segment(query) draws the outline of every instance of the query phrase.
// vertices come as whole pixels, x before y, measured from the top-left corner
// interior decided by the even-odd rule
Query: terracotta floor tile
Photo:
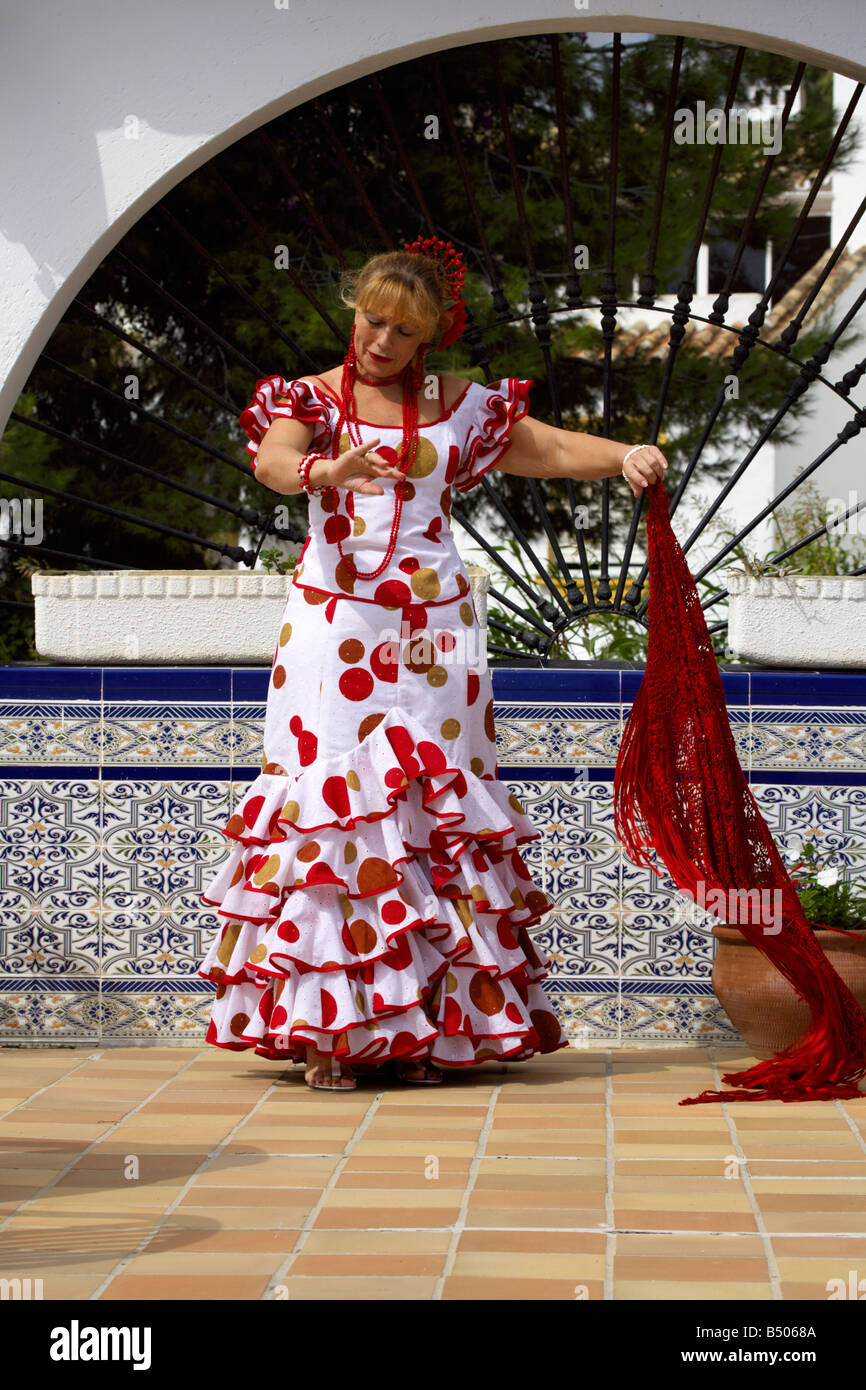
[[[751,1211],[751,1204],[747,1193],[740,1184],[738,1191],[676,1192],[658,1192],[650,1190],[641,1190],[622,1192],[615,1186],[613,1196],[614,1205],[617,1212],[622,1208],[638,1209],[647,1214],[654,1212],[662,1214],[672,1208],[682,1213],[693,1212],[726,1212],[737,1213]]]
[[[827,1302],[829,1298],[829,1291],[819,1282],[808,1281],[800,1282],[793,1280],[781,1280],[780,1285],[783,1301],[814,1301]]]
[[[579,1282],[605,1279],[605,1252],[589,1253],[518,1252],[514,1251],[484,1252],[462,1250],[457,1253],[450,1278],[465,1277],[495,1279],[512,1278],[530,1280],[543,1279],[547,1280],[570,1279]]]
[[[199,1162],[212,1152],[222,1140],[193,1139],[186,1137],[171,1139],[166,1135],[159,1138],[151,1131],[148,1138],[140,1138],[131,1143],[128,1136],[120,1136],[116,1130],[109,1138],[99,1140],[98,1147],[91,1151],[94,1155],[107,1156],[116,1160],[119,1156],[124,1158],[130,1153],[135,1153],[143,1162],[145,1157],[161,1157],[174,1158],[186,1156],[198,1156]]]
[[[619,1121],[630,1118],[644,1118],[650,1121],[654,1118],[661,1118],[682,1121],[683,1110],[673,1101],[657,1097],[643,1097],[639,1095],[616,1093],[612,1098],[610,1106],[612,1115]],[[690,1117],[689,1123],[692,1125],[694,1117]]]
[[[757,1230],[755,1219],[750,1210],[739,1211],[735,1210],[657,1210],[616,1206],[616,1227],[632,1230],[655,1229],[672,1231],[677,1230],[712,1231],[740,1231],[749,1232]]]
[[[290,1302],[309,1301],[428,1301],[432,1299],[436,1286],[436,1278],[429,1276],[346,1276],[336,1277],[294,1276],[290,1273],[281,1282],[288,1291]]]
[[[614,1112],[613,1116],[618,1137],[621,1131],[625,1133],[665,1135],[669,1133],[679,1133],[685,1141],[707,1134],[714,1134],[720,1131],[729,1136],[729,1127],[723,1116],[717,1113],[695,1116],[691,1113],[687,1121],[683,1120],[682,1113],[676,1114],[644,1116],[638,1115],[623,1115]]]
[[[399,1140],[373,1140],[365,1138],[357,1142],[353,1150],[354,1156],[400,1156],[404,1158],[426,1158],[430,1151],[430,1143],[425,1141]],[[474,1157],[477,1147],[474,1143],[462,1141],[440,1145],[441,1151],[436,1153],[440,1160],[451,1157],[464,1157],[470,1159]]]
[[[824,1288],[828,1280],[842,1280],[848,1290],[849,1281],[864,1281],[862,1292],[866,1294],[866,1264],[842,1248],[832,1255],[792,1256],[775,1252],[780,1277],[784,1280],[802,1283],[814,1283]],[[843,1246],[848,1243],[840,1241]]]
[[[140,1181],[153,1177],[175,1176],[178,1182],[184,1181],[194,1173],[204,1160],[204,1153],[152,1153],[148,1151],[136,1151],[141,1176]],[[70,1174],[103,1174],[109,1179],[126,1171],[128,1152],[106,1152],[104,1146],[100,1146],[74,1160],[74,1165],[70,1170]]]
[[[62,1276],[57,1273],[43,1279],[42,1295],[43,1301],[54,1301],[79,1303],[89,1299],[106,1277],[101,1273]]]
[[[771,1301],[772,1294],[768,1283],[749,1283],[738,1281],[732,1283],[680,1281],[615,1280],[613,1287],[613,1301],[637,1301],[658,1303],[672,1300],[713,1302],[718,1301]]]
[[[72,1255],[76,1252],[125,1251],[133,1250],[153,1229],[164,1214],[160,1211],[147,1212],[137,1207],[133,1212],[102,1213],[97,1220],[88,1212],[63,1213],[53,1220],[50,1215],[31,1216],[31,1208],[25,1207],[24,1211],[18,1212],[3,1230],[3,1237],[12,1245],[18,1240],[26,1250],[70,1250]]]
[[[756,1144],[751,1141],[741,1145],[746,1161],[751,1163],[760,1158],[771,1159],[781,1162],[787,1157],[833,1160],[840,1157],[856,1157],[855,1153],[846,1145],[835,1144],[830,1145],[818,1140],[812,1144],[795,1147],[763,1142]]]
[[[136,1115],[140,1117],[170,1119],[180,1116],[193,1118],[215,1116],[240,1118],[249,1112],[250,1097],[234,1102],[227,1102],[214,1099],[206,1102],[189,1100],[185,1101],[170,1101],[161,1096],[138,1107]],[[264,1106],[257,1113],[261,1114]]]
[[[617,1232],[615,1247],[616,1257],[643,1257],[662,1258],[686,1256],[695,1259],[720,1257],[729,1260],[764,1259],[762,1238],[756,1233],[750,1235],[715,1233],[711,1234],[681,1231],[662,1235],[645,1233]]]
[[[810,1211],[846,1212],[866,1227],[866,1205],[857,1196],[834,1192],[824,1192],[810,1184],[810,1190],[801,1193],[763,1191],[755,1195],[762,1212],[779,1211],[791,1212]]]
[[[783,1211],[765,1210],[761,1208],[762,1221],[768,1233],[782,1233],[795,1234],[799,1232],[808,1233],[812,1232],[844,1235],[855,1234],[866,1235],[866,1218],[859,1216],[854,1217],[849,1213],[837,1211]]]
[[[422,1124],[417,1124],[403,1128],[395,1127],[385,1123],[373,1123],[366,1128],[365,1137],[371,1142],[378,1144],[395,1142],[402,1143],[410,1136],[414,1140],[425,1143],[432,1152],[444,1144],[467,1144],[476,1147],[480,1137],[480,1128],[449,1128],[435,1129]]]
[[[46,1185],[42,1183],[17,1184],[1,1183],[0,1188],[0,1200],[5,1206],[14,1208],[34,1196]]]
[[[299,1230],[304,1224],[311,1210],[310,1206],[259,1209],[249,1206],[227,1206],[214,1209],[211,1205],[199,1207],[184,1204],[165,1217],[164,1227],[213,1230],[258,1229]]]
[[[580,1284],[587,1300],[602,1300],[604,1292],[604,1280],[539,1278],[528,1279],[455,1276],[445,1279],[442,1296],[443,1300],[457,1300],[464,1301],[477,1300],[534,1302],[543,1303],[555,1301],[575,1302],[575,1285]]]
[[[807,1176],[797,1177],[789,1174],[787,1167],[781,1168],[775,1175],[752,1175],[751,1182],[756,1193],[783,1194],[799,1195],[812,1192],[849,1198],[866,1211],[866,1182],[860,1175],[852,1177],[838,1176],[830,1164],[817,1164]]]
[[[87,1146],[83,1143],[74,1143],[56,1145],[51,1143],[26,1145],[20,1144],[10,1144],[0,1141],[0,1179],[23,1168],[53,1168],[58,1172],[77,1156],[84,1152]]]
[[[571,1157],[579,1154],[586,1158],[602,1158],[605,1153],[605,1144],[582,1141],[577,1145],[522,1141],[503,1142],[492,1137],[488,1140],[485,1150],[486,1156],[530,1156],[549,1157],[554,1156]]]
[[[19,1179],[25,1179],[38,1189],[49,1184],[54,1183],[66,1166],[64,1163],[63,1167],[48,1169],[26,1167],[19,1169],[7,1169],[0,1171],[0,1192],[5,1193],[9,1192],[12,1187],[19,1185]]]
[[[711,1129],[683,1131],[675,1128],[665,1129],[655,1126],[644,1131],[633,1129],[630,1121],[627,1125],[616,1125],[614,1131],[614,1150],[616,1155],[631,1149],[635,1154],[662,1155],[669,1153],[673,1156],[679,1153],[698,1154],[714,1151],[730,1152],[732,1148],[732,1140],[727,1127],[715,1127]]]
[[[110,1128],[111,1123],[47,1124],[40,1121],[38,1127],[38,1142],[43,1145],[48,1139],[68,1140],[71,1146],[76,1140],[88,1144],[99,1138]],[[20,1149],[20,1141],[33,1134],[32,1124],[19,1122],[15,1111],[10,1119],[0,1120],[0,1145]]]
[[[715,1174],[698,1176],[681,1176],[667,1170],[648,1175],[633,1175],[617,1171],[614,1180],[614,1190],[621,1198],[623,1194],[653,1194],[659,1196],[668,1193],[713,1194],[725,1202],[733,1192],[742,1195],[745,1190],[741,1176],[736,1178],[726,1178],[717,1166]]]
[[[570,1103],[549,1103],[544,1106],[545,1116],[552,1120],[568,1120],[580,1128],[604,1123],[604,1104],[599,1102],[574,1101]],[[494,1115],[498,1119],[504,1116],[517,1122],[524,1120],[532,1120],[538,1116],[539,1105],[500,1097],[495,1106]]]
[[[459,1252],[487,1252],[502,1251],[520,1253],[605,1254],[608,1237],[604,1232],[570,1231],[501,1230],[494,1228],[484,1229],[464,1229],[461,1233],[457,1247]]]
[[[305,1200],[309,1191],[320,1191],[330,1179],[330,1174],[324,1173],[267,1171],[262,1173],[257,1181],[251,1171],[237,1173],[230,1169],[223,1169],[213,1173],[205,1172],[193,1179],[194,1189],[205,1194],[212,1189],[228,1188],[234,1191],[242,1189],[257,1190],[265,1188],[301,1193],[299,1200]]]
[[[760,1104],[755,1108],[756,1113],[744,1105],[733,1116],[736,1128],[744,1134],[756,1133],[766,1130],[792,1130],[804,1137],[805,1133],[809,1134],[828,1131],[849,1132],[844,1117],[831,1106],[822,1113],[800,1118],[799,1105],[789,1106],[788,1113],[780,1112],[767,1113]],[[796,1114],[790,1114],[791,1109],[796,1110]]]
[[[826,1237],[814,1236],[772,1234],[771,1243],[777,1257],[804,1257],[811,1258],[828,1256],[844,1260],[853,1258],[862,1263],[866,1260],[866,1234],[850,1237],[842,1235],[834,1235]]]
[[[224,1207],[240,1208],[248,1207],[274,1211],[291,1208],[297,1209],[303,1207],[311,1209],[318,1200],[322,1190],[321,1186],[306,1188],[228,1186],[201,1188],[194,1184],[182,1198],[176,1209],[181,1210],[189,1206],[198,1207],[209,1207],[218,1212]]]
[[[345,1170],[335,1184],[332,1191],[340,1191],[346,1188],[356,1189],[366,1189],[379,1192],[397,1190],[421,1193],[431,1189],[439,1191],[446,1190],[453,1192],[462,1193],[466,1185],[466,1174],[452,1174],[440,1169],[438,1177],[426,1177],[423,1171],[419,1169],[411,1172],[389,1173],[367,1172],[354,1170],[350,1172]]]
[[[56,1278],[67,1279],[71,1278],[92,1279],[95,1287],[129,1251],[112,1255],[82,1255],[77,1257],[68,1252],[49,1256],[43,1253],[26,1255],[13,1265],[5,1259],[2,1266],[4,1277],[41,1278],[45,1286]]]
[[[221,1150],[222,1156],[281,1156],[288,1160],[296,1158],[315,1157],[334,1157],[335,1161],[341,1155],[345,1145],[342,1139],[333,1137],[316,1141],[298,1140],[289,1135],[278,1138],[252,1138],[239,1136],[229,1141]],[[209,1146],[204,1152],[211,1152],[216,1145]]]
[[[346,1277],[365,1278],[428,1276],[437,1277],[443,1272],[446,1256],[445,1252],[423,1254],[411,1253],[349,1253],[343,1252],[321,1253],[307,1252],[306,1247],[293,1261],[288,1277],[309,1276],[329,1279]]]
[[[528,1124],[514,1125],[494,1122],[490,1129],[488,1143],[495,1141],[501,1145],[510,1144],[518,1146],[528,1141],[535,1143],[542,1141],[546,1144],[559,1146],[564,1149],[579,1151],[590,1147],[595,1150],[604,1148],[605,1140],[604,1127],[600,1125],[590,1129],[566,1128],[546,1121],[543,1125]]]
[[[644,1176],[648,1178],[673,1176],[718,1178],[720,1171],[719,1163],[716,1158],[690,1159],[677,1159],[672,1155],[659,1159],[623,1156],[616,1159],[616,1176]]]
[[[567,1189],[551,1188],[534,1191],[509,1192],[501,1190],[481,1191],[476,1188],[471,1193],[468,1205],[469,1211],[509,1210],[527,1214],[552,1207],[569,1207],[573,1209],[577,1203],[583,1211],[595,1206],[602,1215],[604,1208],[604,1194],[575,1193]]]
[[[446,1255],[451,1239],[451,1229],[429,1230],[380,1230],[324,1229],[316,1227],[306,1235],[302,1253],[308,1254],[397,1255]]]
[[[326,1205],[319,1211],[315,1224],[316,1229],[346,1228],[356,1230],[370,1230],[376,1228],[397,1228],[403,1226],[418,1228],[439,1229],[451,1226],[456,1219],[460,1206],[456,1204],[452,1207],[418,1206],[417,1208],[344,1206]]]
[[[552,1208],[539,1208],[528,1211],[511,1208],[488,1209],[477,1206],[470,1206],[466,1221],[466,1227],[503,1228],[550,1228],[554,1230],[566,1228],[586,1229],[593,1234],[604,1222],[604,1212],[602,1207],[568,1208],[559,1206]]]
[[[721,1255],[700,1257],[686,1254],[666,1257],[659,1255],[624,1255],[617,1252],[614,1257],[614,1280],[632,1283],[666,1282],[681,1283],[691,1280],[697,1282],[732,1283],[738,1280],[758,1284],[763,1280],[769,1281],[770,1275],[766,1259],[761,1256],[727,1258]]]
[[[781,1153],[815,1159],[825,1156],[831,1157],[865,1157],[861,1141],[846,1126],[837,1131],[824,1129],[812,1133],[802,1128],[790,1127],[773,1129],[765,1128],[740,1131],[739,1138],[744,1150],[758,1152],[765,1151],[772,1146],[777,1147]]]
[[[102,1127],[114,1124],[128,1112],[129,1107],[103,1106],[91,1111],[78,1108],[66,1110],[51,1106],[38,1107],[29,1104],[19,1105],[10,1119],[2,1122],[4,1131],[7,1126],[34,1127],[43,1135],[55,1133],[62,1134],[68,1129],[76,1133],[81,1126]]]
[[[511,1173],[494,1173],[478,1173],[474,1187],[475,1191],[495,1192],[499,1191],[526,1192],[558,1191],[575,1195],[595,1197],[602,1196],[606,1190],[606,1180],[604,1175],[592,1176],[575,1175],[568,1173],[550,1173],[522,1175]]]
[[[35,1199],[24,1209],[30,1219],[36,1220],[41,1216],[50,1216],[91,1214],[95,1216],[112,1215],[122,1215],[135,1211],[163,1211],[175,1199],[181,1188],[168,1189],[143,1189],[105,1193],[78,1193],[63,1197],[55,1195],[50,1191],[43,1196]]]
[[[221,1252],[217,1262],[212,1252],[193,1248],[182,1251],[160,1250],[146,1250],[134,1258],[123,1272],[124,1277],[163,1275],[171,1278],[200,1274],[210,1277],[242,1277],[273,1274],[287,1257],[283,1250],[251,1252]]]
[[[456,1106],[448,1104],[432,1105],[387,1105],[383,1103],[379,1105],[373,1121],[381,1119],[391,1125],[407,1127],[414,1125],[448,1125],[479,1128],[483,1125],[488,1113],[488,1106]]]
[[[201,1273],[170,1275],[164,1274],[138,1274],[122,1273],[115,1278],[100,1296],[100,1301],[131,1300],[137,1302],[187,1300],[197,1299],[229,1301],[235,1304],[260,1299],[269,1282],[269,1276],[264,1273],[241,1275],[209,1275]]]
[[[386,1206],[390,1209],[410,1212],[420,1206],[427,1208],[458,1209],[462,1194],[454,1189],[438,1189],[430,1185],[421,1192],[411,1190],[397,1190],[389,1192],[384,1202],[381,1189],[334,1188],[325,1199],[325,1207],[379,1208]]]
[[[144,1253],[173,1252],[196,1252],[206,1255],[274,1253],[285,1259],[292,1250],[297,1238],[297,1232],[290,1230],[242,1229],[207,1231],[175,1227],[169,1228],[163,1227],[151,1237]]]
[[[676,1163],[677,1171],[681,1171],[680,1165],[687,1159],[703,1159],[711,1166],[707,1171],[719,1171],[719,1158],[710,1158],[714,1145],[705,1143],[683,1144],[659,1144],[648,1140],[640,1143],[626,1144],[616,1139],[613,1146],[614,1156],[618,1167],[621,1161],[634,1161],[649,1159],[664,1160],[669,1163]],[[719,1138],[714,1144],[720,1156],[732,1152],[730,1140],[726,1145]]]
[[[138,1178],[125,1178],[120,1168],[108,1169],[74,1168],[53,1184],[50,1191],[59,1196],[76,1193],[112,1194],[134,1190],[144,1191],[170,1189],[177,1192],[188,1179],[188,1175],[175,1172],[150,1172],[145,1164],[145,1175]]]
[[[866,1176],[866,1161],[826,1159],[822,1160],[762,1158],[753,1157],[749,1162],[749,1168],[753,1181],[762,1177],[769,1177],[773,1179],[807,1177],[815,1175],[823,1177],[859,1177]]]
[[[358,1154],[357,1146],[347,1158],[343,1170],[343,1174],[357,1172],[393,1174],[401,1173],[424,1174],[427,1154],[409,1156],[399,1155]],[[437,1154],[438,1171],[442,1174],[447,1174],[458,1179],[468,1177],[471,1161],[471,1156],[459,1157]]]
[[[564,1175],[582,1179],[587,1176],[605,1177],[606,1171],[604,1158],[590,1159],[571,1157],[555,1159],[542,1157],[534,1158],[515,1158],[506,1156],[495,1158],[484,1156],[479,1160],[478,1171],[479,1176],[484,1174],[497,1175],[508,1174],[528,1176],[543,1175]]]

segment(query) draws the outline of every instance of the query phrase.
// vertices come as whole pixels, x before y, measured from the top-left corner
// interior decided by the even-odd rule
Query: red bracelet
[[[298,474],[301,489],[311,495],[320,495],[329,490],[329,485],[311,486],[309,479],[309,474],[313,463],[318,459],[322,459],[326,457],[319,453],[309,453],[300,460],[298,467]]]

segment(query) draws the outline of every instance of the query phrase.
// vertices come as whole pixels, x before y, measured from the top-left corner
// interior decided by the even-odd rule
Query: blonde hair
[[[361,267],[342,271],[339,281],[339,296],[343,304],[354,309],[380,311],[391,310],[421,333],[423,341],[436,345],[448,325],[448,310],[452,303],[447,281],[441,265],[431,258],[410,252],[395,251],[374,255]]]

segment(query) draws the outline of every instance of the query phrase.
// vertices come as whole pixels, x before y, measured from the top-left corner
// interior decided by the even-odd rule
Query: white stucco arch
[[[0,131],[3,192],[0,232],[0,430],[51,334],[78,290],[124,233],[169,189],[225,147],[290,108],[372,71],[449,47],[523,34],[580,30],[673,33],[737,42],[794,57],[866,81],[866,41],[852,0],[825,0],[816,26],[814,5],[804,0],[728,0],[723,12],[703,0],[643,0],[627,13],[610,0],[588,0],[584,10],[572,0],[535,0],[528,15],[525,0],[370,0],[188,0],[150,0],[143,6],[118,6],[111,0],[88,0],[72,5],[45,0],[36,5],[6,0],[0,73]],[[802,41],[820,32],[820,49]]]

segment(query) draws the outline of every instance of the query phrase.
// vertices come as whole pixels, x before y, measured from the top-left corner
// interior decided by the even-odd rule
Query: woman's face
[[[408,320],[398,318],[390,312],[357,308],[355,314],[355,330],[354,341],[358,366],[362,374],[371,378],[392,376],[400,371],[410,362],[423,339],[421,332]]]

